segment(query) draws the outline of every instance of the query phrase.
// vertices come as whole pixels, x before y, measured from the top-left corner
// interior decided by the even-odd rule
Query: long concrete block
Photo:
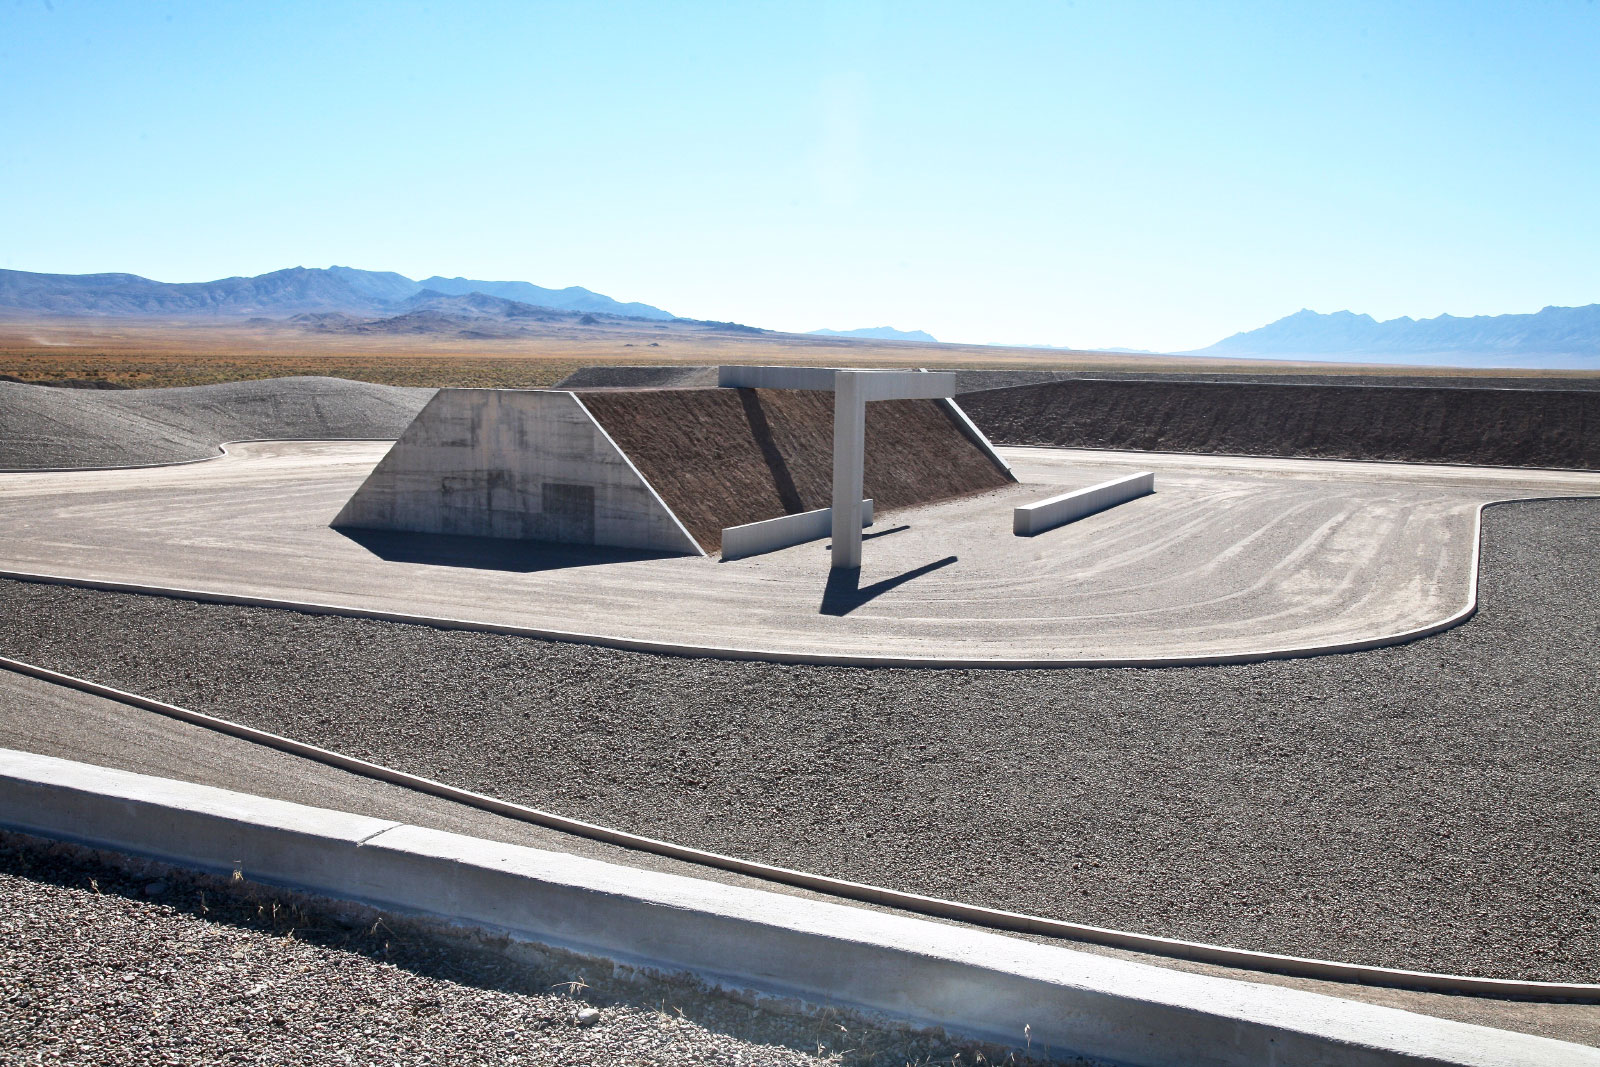
[[[216,870],[240,866],[251,878],[399,910],[423,913],[634,966],[693,973],[713,985],[858,1009],[910,1023],[939,1025],[958,1035],[1126,1064],[1471,1065],[1475,1067],[1600,1066],[1600,1050],[1288,989],[1185,973],[954,926],[482,840],[0,749],[0,825]]]
[[[831,529],[832,507],[781,516],[771,519],[723,529],[721,535],[721,555],[725,562],[773,551],[829,536]],[[872,499],[864,498],[862,502],[863,527],[871,526],[874,520]]]
[[[1014,535],[1030,536],[1154,492],[1154,472],[1141,472],[1014,508],[1013,519]]]

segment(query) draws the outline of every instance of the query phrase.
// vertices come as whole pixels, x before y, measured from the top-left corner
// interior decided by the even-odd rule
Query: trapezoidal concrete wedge
[[[531,540],[700,555],[702,548],[574,393],[542,390],[443,389],[426,405],[333,520],[334,527]]]

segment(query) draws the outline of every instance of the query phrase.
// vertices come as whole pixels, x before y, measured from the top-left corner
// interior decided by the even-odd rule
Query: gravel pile
[[[1220,454],[1586,469],[1600,469],[1600,391],[1353,386],[1324,380],[1315,384],[1081,379],[962,393],[960,405],[984,434],[997,443]]]
[[[1289,373],[1155,372],[1098,370],[1024,369],[957,369],[955,373],[957,394],[1076,379],[1182,382],[1235,382],[1269,384],[1350,385],[1477,389],[1600,390],[1600,375],[1584,377],[1517,376],[1513,377]],[[717,367],[680,365],[648,366],[601,365],[579,368],[552,387],[562,389],[619,388],[705,388],[717,385]]]
[[[395,439],[432,395],[435,390],[397,387],[335,378],[292,377],[179,388],[132,390],[65,389],[0,381],[0,470],[147,464],[204,458],[216,455],[222,442],[258,439]]]
[[[1078,379],[1133,381],[1326,385],[1470,389],[1577,390],[1600,390],[1600,375],[1584,377],[1521,376],[1517,377],[1315,373],[1293,373],[1153,372],[1102,370],[956,370],[957,393],[962,393]]]
[[[1208,668],[951,671],[877,670],[680,659],[507,637],[16,583],[0,583],[0,652],[475,789],[651,836],[860,881],[1092,924],[1262,950],[1422,970],[1555,980],[1600,981],[1600,809],[1600,718],[1594,711],[1600,656],[1600,501],[1505,504],[1488,510],[1480,614],[1464,626],[1410,645],[1352,655]]]
[[[779,1016],[681,984],[657,981],[627,984],[581,971],[581,960],[520,961],[454,940],[441,940],[396,917],[245,883],[234,884],[169,868],[112,866],[83,851],[0,834],[0,1059],[6,1062],[145,1065],[154,1063],[353,1064],[744,1064],[753,1067],[832,1063],[884,1064],[973,1062],[978,1049],[936,1042],[925,1035],[868,1028],[824,1016]]]

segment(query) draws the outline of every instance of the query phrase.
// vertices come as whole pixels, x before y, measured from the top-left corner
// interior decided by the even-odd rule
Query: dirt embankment
[[[1590,469],[1600,469],[1600,392],[1575,390],[1485,389],[1283,384],[1076,380],[966,393],[960,405],[990,439],[1000,443],[1227,454]]]
[[[152,464],[215,457],[222,442],[258,439],[395,439],[433,394],[435,390],[394,387],[327,377],[294,377],[164,389],[120,390],[64,389],[0,381],[0,470]]]
[[[783,390],[723,389],[581,392],[581,399],[704,548],[716,551],[724,528],[831,505],[833,397],[831,393]],[[868,405],[864,475],[865,492],[880,510],[922,504],[986,491],[1008,485],[1011,479],[968,439],[940,404],[931,400],[883,401]]]

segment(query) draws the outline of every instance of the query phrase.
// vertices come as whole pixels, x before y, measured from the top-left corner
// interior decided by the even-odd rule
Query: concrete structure
[[[865,443],[865,403],[898,399],[946,399],[955,395],[955,375],[951,372],[850,370],[790,367],[725,366],[719,369],[719,384],[726,387],[833,391],[835,398],[833,455],[832,562],[833,569],[860,569],[862,551],[862,520],[863,466]]]
[[[831,1005],[1061,1057],[1086,1056],[1123,1063],[1419,1065],[1600,1065],[1600,1052],[1574,1044],[1455,1022],[1295,990],[1173,971],[960,927],[666,874],[46,757],[0,749],[0,826],[201,868],[448,920],[630,966],[694,974],[709,985]]]
[[[1013,514],[1013,532],[1019,536],[1031,536],[1154,492],[1154,473],[1148,471],[1114,479],[1015,508]]]
[[[443,389],[424,408],[331,523],[336,528],[354,528],[536,540],[701,555],[705,553],[575,394],[567,392],[493,389]]]
[[[721,535],[721,557],[725,562],[774,551],[828,536],[832,528],[832,508],[823,508],[724,529]],[[863,526],[871,526],[873,521],[873,501],[865,498],[862,503]]]

